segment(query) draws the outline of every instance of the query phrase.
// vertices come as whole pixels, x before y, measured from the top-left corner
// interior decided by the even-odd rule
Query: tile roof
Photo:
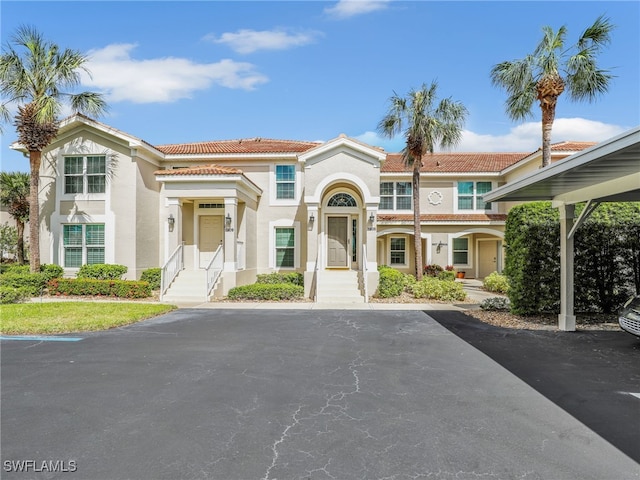
[[[196,166],[185,168],[159,170],[155,172],[155,175],[232,175],[243,174],[242,170],[234,168],[211,164],[211,165]]]
[[[421,223],[436,222],[478,222],[501,221],[506,221],[506,214],[420,214]],[[377,216],[377,222],[409,222],[413,223],[413,214],[379,214]]]
[[[309,150],[318,146],[318,142],[297,141],[266,139],[257,137],[257,138],[190,143],[159,145],[155,148],[168,155],[230,154],[249,154],[272,153],[300,153]]]
[[[565,141],[550,145],[552,151],[581,151],[585,149],[589,148],[597,144],[597,142],[585,142],[569,141]],[[540,148],[538,151],[542,150]]]
[[[520,153],[494,152],[490,153],[434,153],[423,156],[423,165],[420,172],[439,173],[494,172],[498,172],[514,164],[526,156],[526,154]],[[381,172],[386,173],[395,173],[410,172],[412,167],[406,166],[402,158],[402,154],[388,154],[386,160],[382,166]]]

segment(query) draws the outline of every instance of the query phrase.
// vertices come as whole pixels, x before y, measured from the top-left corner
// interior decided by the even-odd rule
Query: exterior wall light
[[[228,212],[225,218],[225,231],[229,232],[233,231],[232,224],[232,219],[229,213]]]
[[[173,232],[175,224],[175,219],[171,213],[167,219],[168,225],[168,227],[170,232]]]
[[[315,221],[315,217],[313,212],[310,214],[309,221],[312,225]]]

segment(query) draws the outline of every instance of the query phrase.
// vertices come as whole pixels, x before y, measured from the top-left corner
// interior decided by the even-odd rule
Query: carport
[[[490,202],[499,201],[522,202],[548,200],[552,202],[553,207],[558,208],[560,216],[561,284],[561,309],[558,319],[559,330],[575,332],[574,297],[574,233],[601,202],[619,202],[640,201],[640,127],[635,128],[569,157],[564,160],[509,183],[485,195],[484,200]],[[578,203],[587,203],[579,218],[575,218],[575,206]]]

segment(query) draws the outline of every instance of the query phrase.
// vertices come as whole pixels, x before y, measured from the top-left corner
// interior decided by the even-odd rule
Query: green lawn
[[[0,306],[0,334],[55,334],[88,331],[104,330],[133,323],[168,312],[177,307],[171,305],[119,302],[47,302],[43,303],[25,303],[4,305]]]

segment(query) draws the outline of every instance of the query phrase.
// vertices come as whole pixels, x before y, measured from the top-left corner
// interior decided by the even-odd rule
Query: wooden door
[[[480,241],[478,249],[478,271],[477,278],[483,278],[487,276],[491,273],[497,270],[497,265],[498,243],[492,240],[493,241]]]
[[[214,253],[222,242],[223,238],[223,216],[204,215],[199,217],[199,268],[205,268],[212,258]]]
[[[348,217],[328,217],[328,226],[327,263],[327,267],[348,267]]]

